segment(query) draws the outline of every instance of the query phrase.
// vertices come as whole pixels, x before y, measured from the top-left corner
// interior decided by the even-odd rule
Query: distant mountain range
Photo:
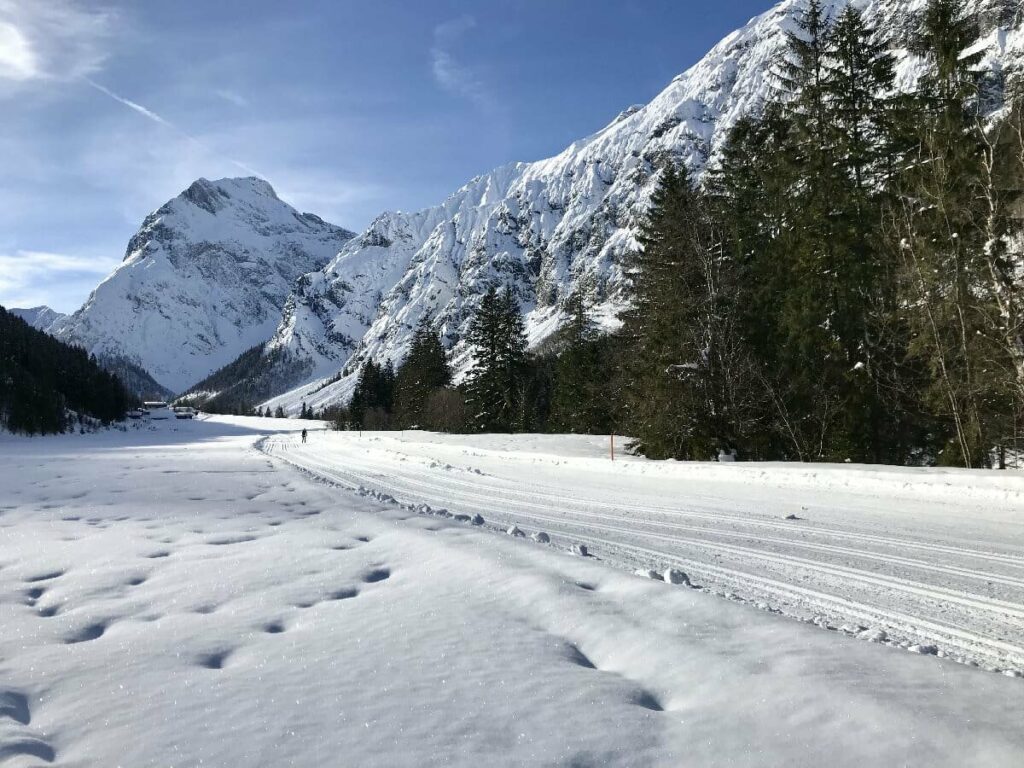
[[[546,161],[511,164],[474,179],[437,206],[412,213],[383,213],[359,236],[282,203],[267,183],[257,179],[201,180],[148,217],[129,244],[124,263],[100,285],[78,312],[47,324],[48,332],[83,345],[100,357],[138,365],[175,392],[198,388],[208,397],[233,391],[293,413],[305,402],[316,409],[348,398],[362,360],[402,360],[417,322],[427,316],[439,326],[459,375],[470,362],[465,335],[481,293],[492,282],[510,285],[519,297],[532,345],[540,344],[564,323],[566,299],[582,292],[599,322],[611,329],[627,299],[621,260],[633,248],[662,164],[671,158],[699,174],[712,159],[738,118],[757,111],[773,91],[772,76],[804,0],[785,0],[728,36],[646,105],[627,108],[606,127]],[[984,26],[985,67],[999,77],[1024,67],[1024,11],[1018,0],[975,0],[970,5]],[[862,9],[879,31],[894,42],[900,87],[913,87],[922,65],[905,47],[921,0],[833,0],[824,4],[834,16],[849,4]]]

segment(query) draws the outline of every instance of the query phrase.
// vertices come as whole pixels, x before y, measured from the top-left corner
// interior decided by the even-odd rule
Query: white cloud
[[[481,108],[488,109],[494,106],[494,101],[479,74],[472,68],[460,62],[452,50],[463,36],[476,27],[476,21],[472,16],[464,15],[437,25],[433,32],[433,44],[431,49],[432,71],[435,80],[441,88],[451,93],[468,99]]]
[[[19,250],[12,253],[0,253],[0,304],[9,308],[31,306],[48,303],[52,306],[56,303],[53,289],[55,285],[64,286],[77,280],[95,285],[100,277],[110,272],[118,262],[112,259],[102,259],[39,251]]]
[[[109,9],[85,9],[69,0],[0,0],[0,81],[19,83],[42,80],[71,80],[98,72],[108,55],[108,47],[116,17]]]

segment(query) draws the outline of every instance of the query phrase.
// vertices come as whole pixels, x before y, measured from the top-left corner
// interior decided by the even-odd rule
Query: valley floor
[[[225,418],[160,424],[126,433],[29,439],[0,437],[0,766],[406,766],[1019,765],[1024,749],[1024,681],[1011,676],[1024,665],[1024,524],[1018,476],[830,467],[655,464],[628,457],[609,462],[601,439],[546,436],[456,437],[313,432],[301,446],[291,420]],[[699,590],[633,576],[632,569],[683,568]],[[855,633],[957,658],[1004,674],[849,636]],[[549,546],[499,532],[512,524],[552,534]],[[442,506],[452,514],[484,515],[482,527],[437,513]],[[586,559],[565,551],[577,542],[590,546]],[[781,613],[839,628],[836,633]]]

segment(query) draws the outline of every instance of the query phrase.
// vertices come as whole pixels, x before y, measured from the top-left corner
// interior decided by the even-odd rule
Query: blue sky
[[[497,0],[484,3],[449,0],[247,0],[187,0],[104,3],[81,0],[0,0],[0,304],[11,307],[46,303],[62,311],[74,310],[123,256],[125,245],[145,215],[198,178],[261,174],[292,204],[357,231],[384,209],[411,210],[434,204],[476,175],[509,161],[543,159],[604,125],[629,104],[646,102],[722,37],[772,5],[771,0]]]

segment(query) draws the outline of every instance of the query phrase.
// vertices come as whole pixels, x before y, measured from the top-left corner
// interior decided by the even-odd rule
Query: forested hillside
[[[510,291],[487,293],[470,330],[475,363],[461,389],[466,409],[463,427],[483,431],[556,430],[629,433],[642,453],[658,458],[705,459],[725,454],[742,458],[979,466],[1000,464],[1024,442],[1024,196],[1024,86],[978,67],[978,25],[961,0],[929,0],[910,43],[927,67],[917,87],[907,94],[895,88],[894,45],[851,6],[832,19],[821,2],[810,0],[788,40],[787,56],[773,70],[774,94],[761,113],[736,123],[717,162],[698,184],[668,158],[636,252],[627,265],[632,300],[616,335],[597,336],[582,294],[571,301],[573,319],[544,353],[527,355],[519,304]]]
[[[667,168],[635,265],[636,309],[627,315],[623,341],[633,349],[626,389],[627,421],[649,455],[696,457],[723,450],[754,458],[986,465],[1020,434],[1024,391],[1024,262],[1020,227],[1021,84],[977,75],[977,25],[958,0],[930,0],[912,44],[929,66],[917,89],[906,96],[895,92],[891,42],[881,38],[852,7],[830,20],[819,2],[810,2],[790,40],[788,60],[778,68],[778,95],[762,115],[740,121],[730,136],[722,161],[698,190],[682,173]],[[982,118],[998,106],[995,121]]]
[[[0,307],[0,426],[12,432],[32,434],[60,433],[74,427],[78,417],[87,417],[105,423],[123,419],[133,400],[117,377],[102,368],[82,349],[68,345],[42,332]]]

